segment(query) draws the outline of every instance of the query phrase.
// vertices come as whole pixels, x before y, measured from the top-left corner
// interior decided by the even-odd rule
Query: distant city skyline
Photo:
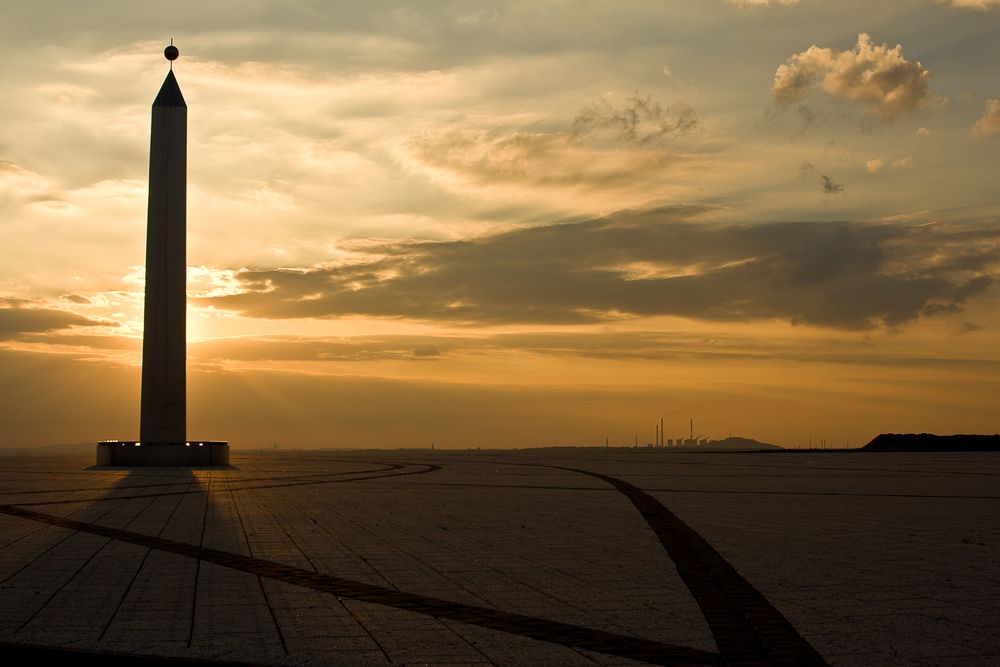
[[[668,3],[379,3],[334,7],[318,2],[149,6],[107,1],[78,6],[43,1],[6,8],[0,52],[6,67],[0,85],[0,206],[5,252],[0,268],[0,449],[130,436],[137,431],[150,104],[166,72],[163,50],[171,36],[183,55],[174,68],[188,103],[188,430],[243,446],[484,447],[651,442],[661,415],[665,439],[687,434],[691,416],[706,437],[744,436],[785,446],[862,444],[881,432],[1000,432],[1000,292],[1000,197],[995,186],[1000,132],[1000,4],[991,0],[853,1],[686,0]]]

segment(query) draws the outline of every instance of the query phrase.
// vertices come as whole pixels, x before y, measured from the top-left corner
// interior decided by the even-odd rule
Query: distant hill
[[[767,443],[760,442],[753,439],[740,437],[728,437],[727,439],[711,441],[703,445],[698,446],[696,449],[700,451],[749,451],[772,450],[779,450],[784,449],[779,446]]]
[[[953,435],[917,434],[890,434],[879,435],[861,449],[865,451],[877,451],[918,452],[922,451],[951,452],[963,451],[967,452],[1000,451],[1000,435],[982,435],[960,434]]]

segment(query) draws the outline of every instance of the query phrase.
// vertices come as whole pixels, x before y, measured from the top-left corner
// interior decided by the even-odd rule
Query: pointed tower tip
[[[186,107],[186,104],[176,79],[172,70],[170,70],[167,75],[153,103],[153,107]]]

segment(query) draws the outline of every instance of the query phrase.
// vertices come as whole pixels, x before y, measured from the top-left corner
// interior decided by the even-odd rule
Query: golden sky
[[[0,273],[0,448],[136,437],[137,432],[150,104],[168,68],[161,51],[171,35],[182,53],[174,68],[189,107],[189,433],[242,446],[517,446],[650,442],[660,416],[670,437],[685,435],[692,417],[699,435],[720,438],[732,433],[787,446],[863,444],[880,432],[1000,432],[1000,197],[996,183],[1000,138],[1000,2],[993,0],[747,0],[452,2],[39,2],[5,4],[0,33],[0,221],[4,250]]]

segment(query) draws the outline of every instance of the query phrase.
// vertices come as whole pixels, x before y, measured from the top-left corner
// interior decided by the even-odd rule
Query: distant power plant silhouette
[[[97,447],[97,465],[226,465],[230,459],[228,442],[199,440],[192,442],[186,437],[186,190],[187,106],[171,67],[180,53],[171,42],[163,54],[172,64],[152,106],[149,175],[140,423],[140,439],[136,441],[101,441]]]
[[[707,436],[703,435],[694,436],[693,417],[689,421],[689,437],[681,436],[677,438],[665,438],[664,418],[662,416],[657,424],[654,425],[654,441],[647,446],[656,448],[671,447],[691,447],[708,445],[712,442]]]

